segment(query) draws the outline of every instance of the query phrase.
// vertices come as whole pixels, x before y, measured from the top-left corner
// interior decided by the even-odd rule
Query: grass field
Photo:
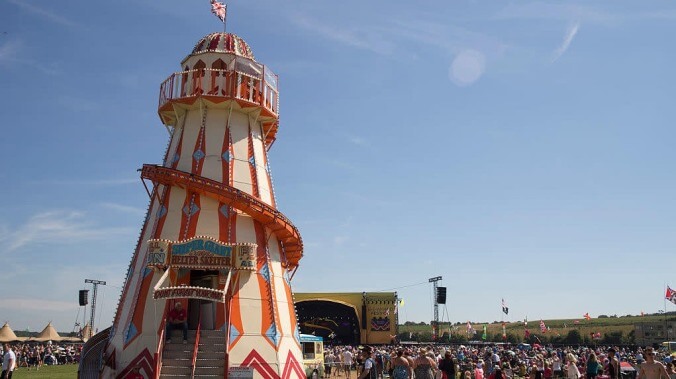
[[[14,372],[12,378],[15,379],[72,379],[77,377],[78,364],[71,364],[67,365],[62,365],[42,366],[39,371],[33,368],[30,370],[24,367],[19,369]]]

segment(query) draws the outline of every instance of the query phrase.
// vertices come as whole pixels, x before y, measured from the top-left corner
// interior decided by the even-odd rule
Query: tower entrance
[[[213,330],[215,327],[215,321],[217,303],[211,300],[197,299],[189,299],[188,308],[188,327],[192,330],[196,329],[201,318],[202,323],[201,328],[205,330]],[[190,286],[213,289],[218,289],[218,283],[219,271],[215,270],[190,270]]]

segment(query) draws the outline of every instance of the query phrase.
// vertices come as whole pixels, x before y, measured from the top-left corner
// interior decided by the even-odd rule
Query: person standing
[[[616,349],[611,347],[608,351],[608,357],[609,361],[608,366],[608,372],[610,379],[619,379],[620,375],[620,363],[617,358]]]
[[[377,379],[377,369],[376,364],[372,356],[373,351],[370,346],[366,346],[362,348],[362,356],[364,360],[363,369],[357,379]]]
[[[599,370],[601,366],[598,361],[595,353],[591,352],[587,361],[586,366],[586,378],[589,379],[595,379],[598,374]]]
[[[669,374],[662,363],[654,360],[655,353],[652,347],[647,347],[644,351],[645,358],[645,362],[640,365],[639,373],[638,374],[637,379],[669,379]]]
[[[427,354],[427,349],[422,348],[414,361],[413,369],[414,373],[414,377],[417,379],[434,379],[434,372],[437,368],[436,362],[431,358]]]
[[[16,366],[16,356],[11,347],[9,343],[4,343],[3,348],[4,346],[4,352],[2,364],[2,372],[0,375],[0,379],[12,379],[12,374]]]
[[[396,355],[391,358],[392,372],[391,377],[394,379],[407,379],[411,378],[412,370],[409,362],[404,356],[403,358],[404,352],[401,348],[396,351]]]
[[[444,358],[440,360],[439,365],[439,369],[442,373],[443,379],[455,379],[455,373],[456,371],[455,366],[455,362],[452,356],[452,352],[449,350],[444,353]]]
[[[567,378],[570,379],[576,379],[580,378],[581,375],[578,368],[577,367],[577,359],[573,354],[569,352],[566,357],[567,370]]]
[[[334,365],[334,358],[333,351],[328,349],[328,353],[325,357],[325,364],[324,377],[326,378],[330,378],[333,365]]]
[[[171,330],[176,329],[182,329],[183,333],[183,343],[186,344],[187,342],[187,334],[188,330],[187,319],[187,314],[181,302],[176,302],[173,308],[169,311],[166,323],[166,342],[171,344]]]
[[[353,363],[353,355],[348,349],[344,349],[346,350],[342,353],[342,359],[344,370],[345,370],[346,378],[350,378],[352,365]]]

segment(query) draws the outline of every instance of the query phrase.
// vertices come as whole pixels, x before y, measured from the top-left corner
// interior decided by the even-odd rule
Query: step
[[[189,362],[187,366],[173,366],[167,365],[163,363],[161,370],[161,374],[165,375],[185,375],[183,376],[188,377],[192,374],[192,369],[190,364]]]
[[[192,364],[192,358],[190,357],[178,358],[169,358],[163,357],[162,362],[163,367],[166,366],[175,366],[180,367],[191,366]]]
[[[224,374],[224,367],[202,367],[196,366],[195,371],[195,377],[206,375],[219,375],[223,376]]]
[[[222,360],[225,358],[225,351],[204,351],[200,350],[197,355],[199,359],[200,358],[203,359]]]
[[[223,358],[219,359],[208,359],[200,358],[198,357],[196,361],[196,365],[200,367],[224,367],[225,365],[225,361]]]
[[[162,357],[163,361],[167,359],[183,359],[192,358],[192,351],[172,350],[164,350],[162,354]]]
[[[191,354],[194,349],[194,340],[193,343],[187,342],[189,343],[183,344],[182,342],[178,342],[166,343],[165,342],[163,351],[165,352],[170,351],[189,351]]]

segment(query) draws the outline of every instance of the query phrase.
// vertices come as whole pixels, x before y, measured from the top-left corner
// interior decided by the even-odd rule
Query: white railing
[[[244,73],[236,70],[204,69],[196,69],[174,73],[161,84],[159,102],[160,109],[170,101],[200,96],[210,96],[241,100],[251,104],[260,106],[266,109],[276,116],[278,115],[279,95],[277,87],[278,77],[273,73],[265,71],[265,65],[261,74]]]

